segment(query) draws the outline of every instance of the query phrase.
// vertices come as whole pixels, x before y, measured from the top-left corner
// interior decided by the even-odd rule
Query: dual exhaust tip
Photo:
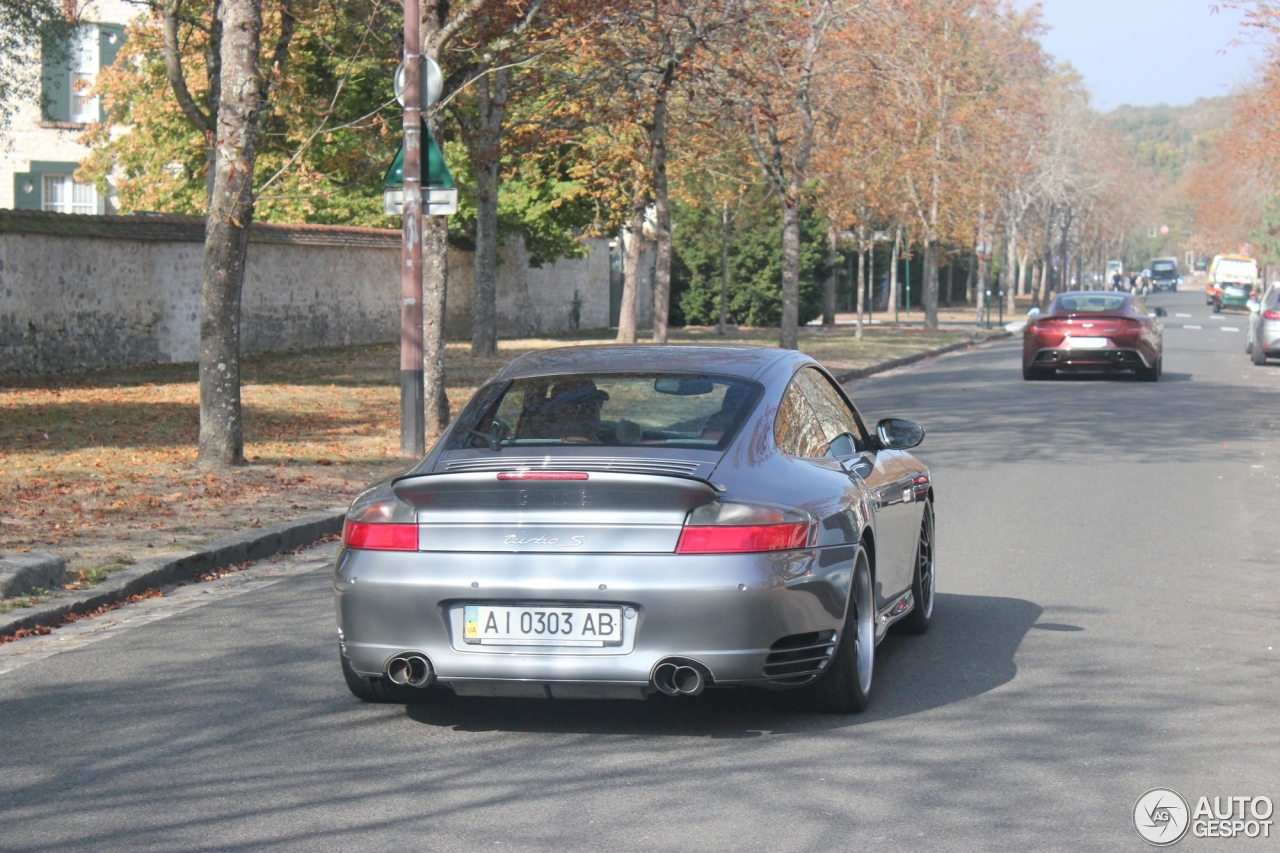
[[[420,654],[414,653],[402,653],[391,658],[386,665],[386,677],[393,685],[421,688],[431,685],[435,679],[434,669],[428,658]]]
[[[688,695],[695,696],[701,693],[706,685],[707,679],[699,667],[683,662],[668,661],[659,662],[655,668],[652,680],[653,687],[665,695]]]
[[[696,696],[702,692],[707,683],[707,678],[700,667],[688,663],[667,660],[659,663],[655,668],[652,683],[659,692],[669,696],[684,695]],[[386,665],[386,677],[393,685],[420,688],[430,686],[435,680],[434,668],[428,658],[418,653],[401,653],[391,658]]]

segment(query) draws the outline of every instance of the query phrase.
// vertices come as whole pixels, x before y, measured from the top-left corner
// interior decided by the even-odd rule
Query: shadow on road
[[[654,694],[646,702],[471,698],[447,696],[440,704],[409,706],[408,717],[421,724],[470,732],[505,731],[516,732],[753,738],[768,732],[791,733],[841,728],[919,713],[981,695],[1011,681],[1016,674],[1015,653],[1043,610],[1030,601],[999,597],[938,594],[934,625],[925,637],[889,635],[878,649],[875,692],[870,710],[856,716],[807,712],[792,694],[750,690],[711,690],[695,698],[670,698]]]

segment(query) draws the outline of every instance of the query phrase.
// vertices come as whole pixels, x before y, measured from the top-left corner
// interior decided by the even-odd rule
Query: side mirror
[[[1038,307],[1032,307],[1027,314],[1028,318],[1033,318],[1039,316],[1041,313],[1041,309]]]
[[[877,434],[879,442],[883,447],[890,449],[904,450],[919,446],[925,437],[925,431],[923,427],[914,422],[902,419],[888,418],[880,421],[877,425]]]
[[[1154,307],[1152,310],[1152,315],[1158,318],[1162,318],[1168,316],[1166,309],[1162,307]]]

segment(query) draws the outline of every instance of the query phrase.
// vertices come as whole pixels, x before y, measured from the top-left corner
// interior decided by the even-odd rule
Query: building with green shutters
[[[17,114],[7,134],[9,146],[0,146],[0,208],[88,214],[116,213],[110,193],[99,193],[92,183],[75,181],[75,171],[89,149],[77,141],[89,123],[104,118],[99,98],[87,96],[100,69],[112,65],[124,43],[126,23],[139,15],[139,6],[126,0],[91,0],[81,8],[81,20],[67,46],[44,45],[40,58],[41,97]]]

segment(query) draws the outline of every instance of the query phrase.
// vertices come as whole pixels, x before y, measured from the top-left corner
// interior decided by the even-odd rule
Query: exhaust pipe
[[[663,694],[671,696],[682,695],[699,695],[706,685],[706,678],[699,667],[667,660],[658,664],[654,671],[652,682],[653,687]]]
[[[653,683],[658,690],[666,695],[676,695],[680,692],[675,683],[675,675],[681,669],[671,662],[665,662],[658,665],[654,672]]]
[[[697,668],[690,666],[680,666],[675,671],[672,682],[678,692],[683,695],[697,695],[702,692],[704,685],[704,679],[702,674]]]
[[[386,675],[389,681],[396,685],[413,687],[417,688],[429,686],[435,679],[435,674],[431,663],[425,656],[414,653],[403,653],[392,658],[386,665]]]

